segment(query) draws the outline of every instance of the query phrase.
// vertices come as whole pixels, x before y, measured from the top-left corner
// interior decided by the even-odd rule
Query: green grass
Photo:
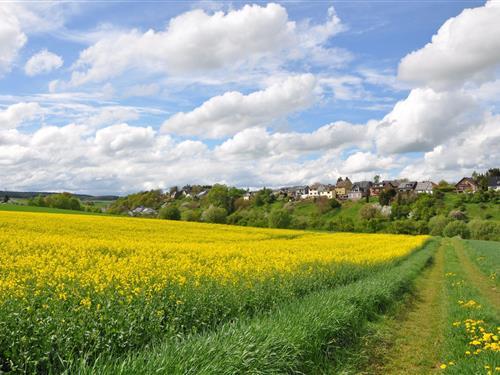
[[[168,374],[240,374],[319,373],[331,370],[344,359],[346,348],[357,345],[368,321],[377,317],[409,290],[413,281],[427,264],[434,251],[434,246],[430,244],[398,264],[348,285],[309,294],[302,299],[294,300],[268,313],[226,324],[215,331],[189,337],[184,340],[167,340],[153,348],[118,359],[102,357],[93,365],[75,364],[72,372],[110,374],[144,374],[157,372]]]
[[[417,279],[412,297],[405,300],[393,311],[386,315],[379,321],[373,323],[367,333],[360,341],[364,345],[352,353],[351,360],[345,361],[339,369],[331,373],[354,374],[427,374],[438,372],[449,374],[488,374],[488,366],[495,374],[495,368],[500,366],[499,354],[484,348],[484,342],[471,344],[475,338],[466,328],[467,319],[477,320],[477,335],[481,337],[480,327],[487,333],[498,334],[497,329],[500,322],[500,296],[488,276],[488,272],[482,273],[478,268],[489,262],[498,264],[498,243],[479,241],[465,241],[457,239],[443,239],[433,267]],[[473,263],[477,253],[486,255],[484,264]],[[482,351],[474,353],[480,346]]]
[[[470,258],[481,271],[485,275],[498,285],[500,284],[500,242],[488,241],[468,240],[466,242],[468,254]]]
[[[442,363],[447,366],[443,371],[448,374],[475,374],[486,373],[485,365],[494,369],[500,365],[499,355],[489,350],[484,350],[483,345],[472,345],[473,335],[466,332],[465,322],[468,318],[477,321],[485,321],[477,326],[479,332],[479,327],[483,327],[486,332],[496,333],[496,328],[500,323],[499,311],[493,305],[489,299],[476,286],[473,280],[476,276],[470,269],[466,268],[457,253],[458,240],[447,240],[447,245],[445,253],[446,296],[449,307],[447,314],[447,325]],[[476,348],[483,348],[481,352],[475,354]]]
[[[105,208],[112,204],[115,201],[103,200],[88,200],[90,201],[85,200],[81,202],[83,203],[82,204],[86,205],[90,202],[91,202],[94,204],[91,206],[95,207],[100,208]]]
[[[468,217],[472,219],[476,218],[481,219],[500,220],[500,205],[492,203],[466,203],[465,205]]]
[[[365,345],[355,357],[355,370],[345,373],[367,374],[371,375],[378,374],[400,374],[417,375],[429,373],[437,369],[440,358],[440,350],[444,337],[444,323],[446,316],[446,304],[443,299],[444,273],[444,261],[443,246],[440,246],[436,253],[433,263],[416,281],[412,292],[391,311],[380,320],[374,323],[364,340]]]
[[[6,211],[29,212],[33,212],[54,213],[67,214],[90,215],[105,215],[105,213],[96,213],[83,211],[73,210],[60,209],[45,207],[29,206],[25,205],[7,204],[0,204],[0,211]]]

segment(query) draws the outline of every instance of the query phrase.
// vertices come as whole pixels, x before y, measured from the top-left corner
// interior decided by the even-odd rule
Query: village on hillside
[[[434,189],[439,185],[431,181],[410,181],[407,179],[385,180],[379,181],[377,177],[372,181],[365,181],[353,182],[347,177],[343,178],[339,177],[336,184],[324,184],[319,182],[309,185],[295,186],[272,189],[273,196],[293,200],[302,200],[314,198],[324,197],[328,199],[336,199],[340,201],[350,200],[354,201],[366,198],[379,196],[382,191],[392,190],[403,193],[433,194]],[[196,199],[203,198],[209,191],[211,186],[207,185],[202,187],[186,185],[180,189],[176,187],[171,188],[169,194],[171,198],[176,199],[180,197],[188,197]],[[453,190],[457,193],[474,193],[480,190],[480,185],[473,177],[464,177],[454,185]],[[500,176],[489,176],[487,184],[487,190],[500,191]],[[250,200],[257,191],[252,191],[248,190],[243,197],[244,200]]]

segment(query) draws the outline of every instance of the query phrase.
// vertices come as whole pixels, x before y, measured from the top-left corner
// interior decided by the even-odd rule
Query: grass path
[[[444,264],[443,245],[437,250],[434,260],[434,264],[422,274],[416,282],[415,289],[417,293],[401,313],[384,323],[383,336],[390,335],[390,340],[386,337],[381,340],[386,344],[378,345],[375,355],[375,363],[372,362],[366,372],[368,374],[425,374],[430,373],[437,369],[440,356],[440,347],[444,339],[443,335],[445,322],[444,320],[446,307],[443,303]]]
[[[494,354],[487,352],[473,359],[467,356],[466,350],[474,351],[461,324],[456,324],[472,318],[488,329],[487,325],[494,326],[500,310],[500,293],[491,279],[474,264],[468,253],[467,243],[458,239],[443,239],[435,255],[435,261],[431,268],[426,270],[416,281],[414,295],[401,302],[399,310],[385,318],[374,330],[378,334],[370,345],[374,348],[369,350],[371,361],[361,373],[366,374],[429,374],[442,372],[443,365],[447,373],[454,374],[474,373],[485,364],[495,367]],[[478,310],[470,309],[456,304],[461,301],[475,300],[484,306]]]
[[[489,303],[499,311],[500,311],[500,294],[491,279],[490,279],[483,273],[479,269],[475,264],[474,265],[466,253],[465,242],[454,239],[452,240],[457,256],[461,263],[468,280],[472,283],[474,287],[478,289],[483,296],[487,299]]]

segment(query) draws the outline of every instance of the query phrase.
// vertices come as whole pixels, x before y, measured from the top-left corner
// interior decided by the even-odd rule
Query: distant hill
[[[30,192],[8,191],[0,191],[0,198],[6,195],[12,198],[20,198],[27,199],[35,197],[40,195],[43,196],[57,194],[57,192]],[[81,200],[93,200],[108,201],[112,201],[116,200],[120,197],[118,196],[111,195],[95,196],[83,194],[71,194],[75,197]]]

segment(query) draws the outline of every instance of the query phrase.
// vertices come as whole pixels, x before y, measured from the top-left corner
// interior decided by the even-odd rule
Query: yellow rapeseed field
[[[145,293],[149,295],[160,291],[172,284],[200,287],[202,282],[207,279],[215,280],[221,284],[234,284],[241,281],[262,280],[277,274],[292,274],[311,271],[313,266],[342,262],[361,264],[382,262],[406,255],[427,240],[426,236],[398,236],[386,234],[329,234],[179,222],[108,217],[29,213],[0,212],[0,294],[3,300],[13,297],[25,297],[48,288],[60,299],[67,299],[68,294],[79,294],[80,290],[104,293],[110,288],[129,298]]]
[[[428,237],[375,234],[334,234],[279,230],[119,217],[9,212],[0,212],[0,367],[20,372],[58,372],[84,357],[91,360],[102,354],[120,354],[143,347],[158,339],[205,331],[229,320],[269,310],[281,303],[317,290],[348,284],[387,267],[424,243]]]

